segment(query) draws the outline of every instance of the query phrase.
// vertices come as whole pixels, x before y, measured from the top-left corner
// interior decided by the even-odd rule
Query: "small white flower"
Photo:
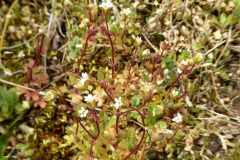
[[[18,54],[18,58],[20,58],[25,57],[25,53],[24,55],[23,51],[20,51]]]
[[[149,55],[151,53],[149,49],[145,49],[144,51],[143,49],[142,55]]]
[[[81,75],[81,79],[78,79],[77,85],[76,83],[74,86],[75,88],[79,88],[84,85],[85,81],[89,80],[88,79],[88,74],[85,72],[84,71]]]
[[[78,48],[82,48],[82,44],[76,44],[76,46],[74,47]]]
[[[168,33],[167,32],[163,32],[162,34],[166,39],[168,37]]]
[[[92,94],[88,94],[87,96],[84,96],[84,101],[88,102],[92,102],[96,99],[96,95],[93,96]]]
[[[180,75],[182,72],[183,71],[179,68],[177,68],[177,71]]]
[[[177,123],[181,123],[183,121],[182,116],[178,111],[176,118],[175,116],[172,120],[172,121]]]
[[[202,53],[198,52],[200,53],[197,53],[197,56],[201,59],[199,60],[203,60],[203,56]]]
[[[85,118],[87,116],[88,112],[88,110],[85,110],[84,107],[81,107],[80,111],[79,109],[78,112],[80,116],[80,118]]]
[[[55,96],[54,91],[52,90],[47,91],[44,95],[44,99],[48,100],[49,101],[53,100]]]
[[[165,76],[168,75],[169,71],[169,68],[168,70],[167,68],[163,70],[163,73]]]
[[[124,8],[122,12],[123,14],[127,16],[132,12],[130,8]]]
[[[87,80],[88,78],[88,74],[85,72],[84,72],[81,74],[83,79]]]
[[[213,59],[213,54],[211,52],[209,55],[208,53],[208,58],[211,59]]]
[[[42,91],[40,91],[39,94],[40,95],[44,96],[45,94],[46,96],[46,92]]]
[[[196,54],[194,58],[194,62],[196,63],[200,62],[204,60],[202,53],[200,53],[200,52]]]
[[[55,55],[52,59],[56,61],[58,59]]]
[[[161,85],[163,83],[164,79],[160,80],[157,80],[157,85]]]
[[[172,94],[175,98],[179,93],[179,91],[175,89],[172,91]]]
[[[103,0],[103,2],[98,6],[101,8],[105,9],[106,10],[112,8],[113,8],[113,3],[109,0]]]
[[[114,106],[117,110],[122,104],[121,97],[117,98],[115,98],[115,102]]]

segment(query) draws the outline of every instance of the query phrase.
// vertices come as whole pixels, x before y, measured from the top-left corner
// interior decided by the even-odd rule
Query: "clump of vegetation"
[[[119,2],[105,0],[101,2],[93,1],[81,1],[67,0],[59,2],[53,0],[49,2],[39,1],[32,3],[20,2],[16,0],[12,3],[2,2],[2,14],[7,13],[5,21],[0,21],[0,27],[3,26],[0,45],[2,76],[0,80],[6,87],[0,87],[0,127],[1,139],[0,152],[0,158],[21,159],[89,159],[188,159],[237,158],[239,145],[233,142],[239,138],[240,113],[239,108],[239,55],[235,55],[239,52],[239,1],[182,1],[171,2],[165,1],[127,1],[123,0]],[[14,85],[18,90],[6,88]],[[25,8],[22,13],[18,12],[19,8]],[[19,27],[15,21],[24,24]]]

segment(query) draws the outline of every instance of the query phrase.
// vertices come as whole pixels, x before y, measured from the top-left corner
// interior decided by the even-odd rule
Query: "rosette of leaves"
[[[21,120],[24,114],[25,109],[21,103],[19,101],[19,97],[16,92],[15,88],[12,88],[8,90],[1,86],[0,87],[0,115],[1,123],[0,125],[3,127],[4,133],[3,135],[0,135],[0,159],[6,159],[6,157],[4,157],[5,150],[8,145],[9,139],[9,135],[11,135],[13,126],[20,120]]]
[[[15,115],[15,113],[21,113],[24,109],[23,105],[20,103],[19,102],[19,97],[16,93],[15,89],[13,88],[7,90],[4,88],[0,86],[0,106],[1,116],[3,116],[3,118],[9,119],[14,117]]]

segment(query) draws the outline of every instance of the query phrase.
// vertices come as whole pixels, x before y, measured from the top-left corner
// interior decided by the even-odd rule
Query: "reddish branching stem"
[[[100,134],[99,119],[99,118],[94,108],[93,110],[89,110],[91,115],[93,116],[94,121],[96,125],[97,130],[97,134],[95,135],[94,135],[91,133],[90,132],[82,123],[79,118],[77,120],[79,121],[77,121],[85,131],[91,138],[91,143],[90,152],[89,154],[91,155],[89,156],[94,158],[93,151],[93,149],[94,145],[98,138]]]
[[[114,143],[114,147],[116,148],[119,141],[119,129],[118,131],[119,127],[120,117],[123,116],[124,116],[129,113],[132,112],[136,111],[140,116],[142,121],[142,125],[145,129],[145,122],[144,124],[145,114],[140,112],[140,108],[141,110],[144,106],[145,107],[146,102],[145,100],[142,106],[138,108],[134,108],[130,106],[131,109],[128,110],[124,112],[120,112],[118,111],[116,122],[115,130],[116,132],[116,142]],[[126,160],[133,154],[138,151],[140,147],[143,142],[146,132],[146,131],[144,128],[142,136],[139,142],[134,148],[124,159],[125,160]]]
[[[183,75],[189,73],[189,72],[188,68],[193,65],[189,65],[187,66],[186,66],[178,76],[174,82],[172,84],[170,88],[170,92],[172,90],[174,86]]]
[[[92,139],[94,139],[94,135],[93,137],[92,133],[90,133],[82,123],[80,120],[80,118],[76,119],[79,121],[77,121],[81,126],[87,133]]]
[[[112,83],[114,81],[114,77],[115,65],[115,51],[113,42],[111,37],[111,33],[110,32],[108,23],[107,18],[104,14],[101,15],[103,15],[106,27],[106,30],[105,30],[109,40],[111,46],[112,56],[111,62],[112,74]]]
[[[78,58],[77,67],[76,73],[79,75],[80,73],[80,66],[82,62],[83,58],[86,54],[86,52],[88,45],[89,41],[91,38],[92,37],[96,35],[98,31],[97,29],[90,29],[90,31],[88,31],[88,33],[85,43],[84,47],[82,51],[82,53],[79,59]]]
[[[194,63],[193,65],[189,65],[184,68],[182,72],[178,75],[177,79],[173,82],[170,88],[170,92],[172,90],[174,86],[180,79],[184,74],[188,74],[187,75],[188,80],[190,76],[195,65]],[[188,94],[187,86],[184,86],[184,90],[182,95],[177,97],[176,99],[179,100],[185,96],[185,95],[189,95]],[[191,67],[191,69],[190,70],[187,68]],[[169,97],[170,99],[170,96]]]
[[[188,80],[190,76],[194,67],[195,67],[195,64],[193,64],[192,67],[189,72],[187,78],[188,76]]]
[[[143,130],[143,134],[140,141],[139,142],[134,148],[124,159],[124,160],[128,160],[126,159],[130,158],[131,155],[138,151],[140,147],[143,142],[146,132],[146,130]]]
[[[78,131],[78,124],[82,125],[81,126],[87,134],[91,137],[92,141],[91,142],[90,153],[89,153],[91,158],[92,156],[94,159],[93,151],[93,147],[98,138],[100,134],[99,119],[98,115],[97,114],[95,109],[90,110],[89,108],[89,114],[92,116],[96,126],[97,130],[97,134],[95,135],[92,134],[83,124],[80,119],[81,118],[76,118],[77,124],[76,135]],[[64,104],[70,112],[72,114],[74,114],[76,111],[69,105],[68,105],[64,99],[64,97],[60,96],[59,95],[60,102]]]
[[[97,134],[94,136],[92,136],[92,140],[90,150],[90,157],[94,158],[93,151],[93,147],[98,138],[100,134],[99,119],[99,118],[95,110],[95,109],[91,110],[90,109],[90,114],[93,116],[95,124],[96,124],[97,130]],[[85,131],[87,131],[86,129]]]
[[[95,82],[100,85],[100,86],[104,91],[112,102],[116,102],[115,101],[113,97],[108,91],[106,83],[103,79],[101,82],[95,81],[93,82]]]
[[[29,84],[33,79],[33,70],[38,64],[43,53],[43,47],[44,39],[44,35],[39,35],[37,38],[38,40],[35,51],[36,52],[36,56],[34,61],[32,65],[33,66],[31,66],[28,68],[29,72]]]

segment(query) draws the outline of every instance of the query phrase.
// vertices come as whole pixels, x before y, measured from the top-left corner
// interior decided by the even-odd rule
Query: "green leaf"
[[[193,43],[193,49],[197,51],[204,48],[204,46],[200,43]],[[190,53],[189,55],[191,56]]]
[[[236,6],[236,7],[240,7],[240,0],[233,0],[233,1]]]
[[[4,158],[4,152],[7,146],[8,146],[9,138],[7,135],[0,135],[0,159],[3,160],[7,158]]]
[[[158,118],[162,116],[162,114],[164,107],[163,106],[158,104],[151,103],[146,106],[149,108],[149,116],[155,117]]]
[[[74,143],[76,139],[75,138],[73,135],[66,135],[63,137],[66,142],[67,145],[70,145]]]
[[[168,153],[170,153],[174,151],[174,147],[173,144],[169,143],[168,143],[165,148],[165,151]]]
[[[145,124],[146,123],[149,134],[151,134],[152,130],[153,132],[154,126],[155,124],[157,119],[156,118],[152,116],[148,116],[145,120]]]
[[[133,142],[129,141],[128,142],[128,149],[130,150],[134,149],[135,145]]]
[[[110,30],[112,33],[117,34],[119,33],[120,29],[119,28],[119,24],[113,24],[115,25],[111,25]]]
[[[16,145],[16,149],[21,150],[25,150],[29,148],[30,146],[31,145],[27,144],[20,143]]]
[[[100,81],[105,79],[105,75],[104,72],[105,74],[105,69],[101,67],[98,69],[97,78],[97,80]]]
[[[13,116],[14,112],[15,109],[19,109],[19,112],[21,108],[21,104],[18,101],[19,97],[16,93],[16,92],[15,88],[12,88],[8,90],[4,89],[6,88],[0,87],[0,111],[4,114],[2,115],[6,118],[10,118],[8,117]]]
[[[11,115],[13,111],[13,110],[10,106],[6,104],[2,104],[1,106],[1,110],[4,116],[4,117],[9,118]]]
[[[22,104],[19,103],[16,105],[15,106],[16,111],[20,112],[24,111],[24,108]]]
[[[189,51],[185,50],[183,50],[181,54],[181,58],[184,60],[189,59],[191,57],[191,53]]]
[[[221,26],[225,26],[227,21],[227,17],[226,13],[221,13],[220,18],[220,20],[219,21]]]
[[[143,122],[141,120],[141,116],[135,111],[136,112],[132,112],[128,113],[128,118],[134,120],[135,120],[140,123]]]
[[[168,56],[163,59],[163,63],[164,63],[167,69],[172,70],[174,68],[174,64],[173,60],[171,56]]]
[[[80,50],[75,46],[78,44],[80,44],[80,38],[77,36],[73,37],[73,39],[68,43],[69,53],[69,58],[74,60],[79,54],[78,50]]]
[[[121,140],[118,145],[120,148],[125,148],[129,145],[128,144],[127,140],[123,139],[125,140]]]
[[[159,128],[160,129],[162,130],[167,128],[167,123],[164,121],[158,121],[156,124]]]
[[[110,125],[115,125],[116,123],[116,119],[114,118],[110,118],[107,124]]]
[[[213,15],[211,17],[211,22],[215,24],[219,25],[219,21],[217,16]]]
[[[140,104],[141,102],[139,97],[133,97],[130,101],[133,106],[133,107],[137,108]]]
[[[219,69],[218,72],[216,72],[218,76],[220,76],[222,79],[226,80],[230,80],[230,79],[227,74],[227,70],[225,69]]]

